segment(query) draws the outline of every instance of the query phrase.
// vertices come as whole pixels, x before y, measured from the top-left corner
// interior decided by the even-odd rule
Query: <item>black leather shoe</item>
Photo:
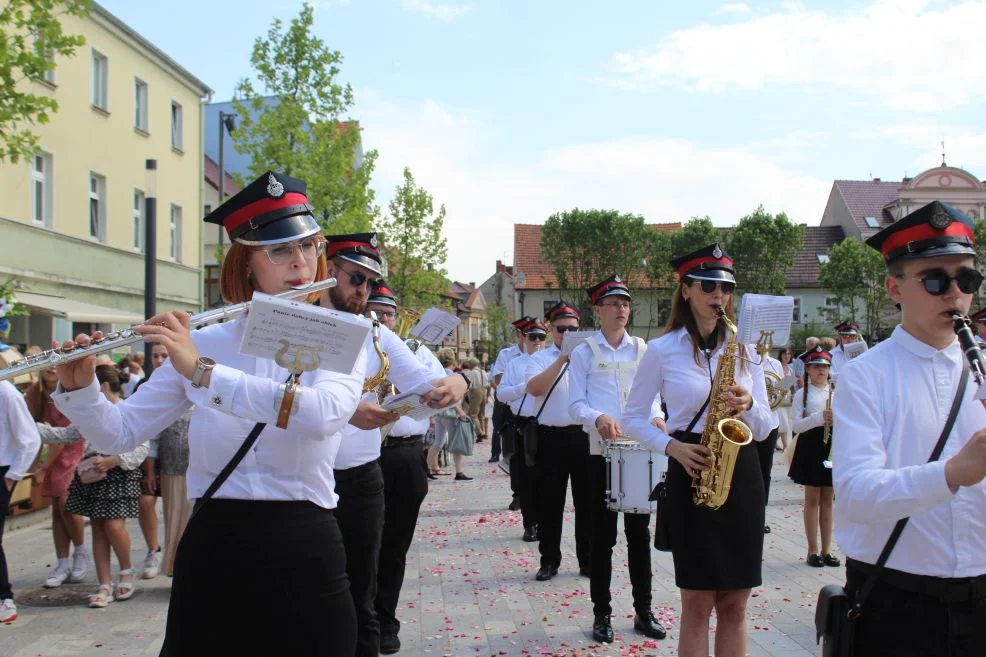
[[[592,633],[593,640],[599,643],[612,643],[614,640],[614,632],[611,623],[611,617],[608,615],[598,615],[594,617]]]
[[[401,645],[401,643],[397,635],[382,633],[380,637],[380,646],[379,650],[381,654],[385,654],[387,655],[399,652]]]
[[[515,511],[520,510],[520,502],[518,497],[514,496],[511,502],[508,506],[508,510]]]
[[[812,554],[807,557],[806,562],[809,566],[818,568],[822,568],[825,564],[821,556],[817,554]]]
[[[491,456],[491,457],[488,461],[488,463],[496,463],[499,461],[499,457],[497,456]]]
[[[525,542],[537,542],[537,533],[536,526],[531,525],[525,527],[522,539]]]
[[[666,632],[662,625],[657,620],[651,611],[644,613],[637,613],[634,620],[634,629],[650,638],[657,639],[662,639],[666,638]]]
[[[542,566],[537,572],[535,578],[538,581],[546,581],[552,579],[558,572],[558,566],[552,565],[547,566]]]
[[[822,555],[822,560],[825,566],[836,567],[840,567],[841,563],[839,559],[830,553]]]
[[[455,475],[454,479],[457,481],[469,481],[473,480],[473,478],[468,476],[464,473],[460,472]]]
[[[767,534],[771,533],[771,529],[769,525],[765,525],[764,528],[764,534]]]

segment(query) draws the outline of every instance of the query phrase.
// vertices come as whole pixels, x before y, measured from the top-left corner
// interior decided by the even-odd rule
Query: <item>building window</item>
[[[183,150],[183,113],[182,106],[178,103],[172,100],[171,105],[171,147],[179,151]]]
[[[865,216],[864,220],[866,224],[869,228],[879,228],[879,223],[876,217],[870,216]]]
[[[793,311],[792,322],[796,324],[802,323],[801,306],[801,301],[802,301],[800,297],[793,297],[794,304]]]
[[[92,105],[107,112],[108,110],[108,58],[94,49],[92,52],[92,74],[91,101]]]
[[[149,133],[148,120],[148,87],[147,83],[135,77],[134,96],[134,109],[135,107],[134,127],[139,130],[145,133]]]
[[[38,32],[33,32],[35,53],[42,56],[50,63],[50,67],[45,70],[41,78],[41,80],[51,85],[55,85],[55,70],[54,63],[55,53],[53,49],[45,46],[43,39]]]
[[[32,170],[32,183],[31,187],[32,201],[32,217],[34,221],[47,227],[51,227],[52,215],[52,157],[50,153],[43,152],[33,157]]]
[[[169,233],[169,257],[176,262],[181,260],[181,236],[182,208],[172,204],[170,210]]]
[[[205,300],[206,308],[215,308],[222,305],[222,300],[220,292],[220,265],[207,265],[205,268]]]
[[[543,306],[541,316],[542,318],[546,317],[548,312],[558,301],[557,299],[548,299],[543,302]]]
[[[830,259],[828,254],[817,254],[817,259],[819,263],[820,264],[827,263],[831,260]]]
[[[89,234],[91,238],[100,241],[105,241],[106,185],[105,177],[90,172],[89,201]]]
[[[144,252],[144,223],[145,195],[143,191],[135,188],[133,198],[133,212],[132,219],[133,223],[132,232],[133,248],[138,251]]]

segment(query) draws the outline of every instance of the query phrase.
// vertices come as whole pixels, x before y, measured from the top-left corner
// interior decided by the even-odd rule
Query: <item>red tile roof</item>
[[[515,289],[537,289],[558,288],[558,282],[553,270],[553,266],[544,259],[541,255],[540,245],[542,225],[520,224],[514,224],[514,257],[513,270],[516,283],[516,274],[524,274],[523,284],[517,284]],[[648,224],[652,229],[663,232],[671,232],[680,228],[681,223],[665,223],[663,224]],[[642,280],[637,283],[637,287],[647,284]]]
[[[820,266],[818,255],[827,253],[831,246],[841,241],[846,237],[841,226],[805,226],[805,234],[804,247],[795,257],[793,266],[787,272],[786,287],[791,288],[820,288],[818,281]]]
[[[219,168],[218,163],[213,160],[206,154],[204,157],[204,170],[205,180],[214,188],[218,191],[218,174]],[[235,182],[233,178],[227,170],[224,182],[224,194],[231,196],[239,192],[241,189]]]
[[[885,209],[887,205],[899,199],[899,192],[905,183],[898,181],[883,181],[875,180],[863,181],[837,180],[833,184],[839,191],[861,234],[865,238],[875,233],[893,222],[893,218]],[[879,224],[879,228],[873,228],[867,225],[864,217],[875,217]]]

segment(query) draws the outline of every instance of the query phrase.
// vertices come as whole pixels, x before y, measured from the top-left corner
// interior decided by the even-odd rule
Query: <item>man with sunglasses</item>
[[[840,371],[849,360],[844,350],[846,345],[862,341],[862,337],[859,332],[859,325],[851,321],[846,321],[835,327],[838,337],[839,345],[831,351],[832,361],[830,372],[830,377],[832,381],[836,381]]]
[[[528,362],[526,392],[535,398],[538,441],[536,459],[539,532],[540,567],[536,574],[536,581],[550,580],[558,571],[561,560],[560,547],[564,509],[570,479],[575,510],[576,552],[580,575],[589,576],[592,533],[591,501],[588,477],[589,439],[578,419],[569,413],[569,392],[568,359],[560,350],[565,332],[578,330],[580,314],[574,307],[561,300],[546,312],[552,340]]]
[[[578,420],[589,437],[589,455],[587,459],[590,505],[592,510],[593,538],[591,549],[590,590],[594,617],[592,635],[596,642],[612,643],[614,639],[611,602],[612,552],[617,540],[618,513],[606,507],[607,466],[604,456],[604,441],[625,438],[620,419],[639,363],[646,349],[646,344],[642,339],[630,336],[626,329],[632,308],[632,299],[628,288],[617,274],[587,289],[587,293],[600,320],[601,330],[574,349],[570,359],[570,414]],[[667,634],[651,612],[652,592],[649,514],[624,513],[623,522],[627,545],[627,559],[635,612],[634,628],[650,638],[663,639]],[[652,406],[652,419],[663,419],[659,395]],[[655,454],[653,458],[666,461],[666,456]]]
[[[492,419],[492,439],[490,464],[499,462],[501,454],[508,460],[510,453],[504,453],[502,449],[500,430],[511,418],[509,406],[496,398],[495,393],[496,388],[505,372],[507,364],[522,353],[526,339],[522,327],[534,319],[526,316],[513,322],[515,340],[515,344],[500,350],[488,376],[490,385],[494,392],[494,405]],[[508,510],[519,510],[519,499],[515,490]]]
[[[832,448],[836,538],[847,556],[847,590],[852,596],[861,590],[874,568],[898,519],[910,518],[864,603],[854,633],[855,654],[870,657],[969,657],[983,654],[986,638],[986,411],[976,397],[976,384],[968,385],[939,459],[929,462],[968,364],[952,328],[952,313],[966,313],[984,276],[975,269],[975,246],[972,221],[954,209],[935,200],[869,238],[866,244],[882,252],[888,269],[886,285],[890,298],[901,306],[901,321],[890,337],[844,366],[833,405],[835,420]]]
[[[357,657],[376,657],[380,652],[380,627],[375,608],[377,592],[377,571],[384,521],[384,479],[378,460],[381,455],[380,427],[398,421],[399,415],[381,408],[372,390],[365,394],[342,436],[334,470],[338,503],[335,513],[344,542],[350,588],[357,614]],[[361,315],[369,300],[372,286],[382,278],[381,260],[376,233],[328,235],[326,252],[328,276],[337,278],[337,285],[323,292],[320,301],[322,306]],[[389,379],[403,392],[421,393],[432,408],[442,408],[458,403],[466,393],[467,383],[460,375],[437,377],[383,321],[379,327],[379,344],[390,360]],[[371,376],[380,370],[380,359],[369,336],[364,346],[366,354],[366,372]]]

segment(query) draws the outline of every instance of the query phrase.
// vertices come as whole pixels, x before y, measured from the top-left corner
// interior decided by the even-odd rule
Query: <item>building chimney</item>
[[[876,177],[874,179],[873,177],[873,182],[878,183],[880,183],[882,178]]]
[[[505,267],[503,263],[500,259],[497,259],[496,262],[496,270],[495,270],[497,273],[505,271]]]
[[[469,282],[469,287],[475,289],[476,287],[475,282]]]

